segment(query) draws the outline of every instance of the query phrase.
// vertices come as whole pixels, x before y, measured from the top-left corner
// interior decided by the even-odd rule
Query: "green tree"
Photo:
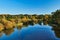
[[[52,12],[52,17],[55,23],[56,22],[58,24],[60,24],[60,10],[56,10],[58,11]]]

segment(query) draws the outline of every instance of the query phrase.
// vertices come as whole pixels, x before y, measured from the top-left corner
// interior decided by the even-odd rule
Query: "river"
[[[31,25],[25,26],[21,28],[20,29],[16,28],[10,30],[6,30],[3,32],[4,31],[0,32],[0,40],[60,40],[60,38],[57,38],[55,34],[54,30],[52,30],[52,26],[47,25],[43,25],[42,23],[42,25],[36,24],[35,25]]]

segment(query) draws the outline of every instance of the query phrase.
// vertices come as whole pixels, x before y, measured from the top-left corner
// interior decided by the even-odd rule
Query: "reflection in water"
[[[0,38],[3,34],[3,31],[1,32],[0,33]]]
[[[21,39],[19,40],[56,40],[55,36],[53,32],[50,27],[51,26],[41,26],[37,24],[31,27],[29,26],[26,28],[21,29],[21,34],[20,32],[21,37],[20,35]]]
[[[4,30],[4,32],[6,35],[10,35],[13,31],[14,33],[14,29],[10,29],[8,30]]]
[[[28,22],[24,22],[22,27],[17,27],[17,29],[15,28],[14,29],[4,30],[0,32],[0,40],[45,40],[46,39],[46,40],[55,40],[56,39],[56,36],[60,38],[60,25],[56,25],[56,26],[55,25],[48,24],[48,22],[43,22],[43,23],[41,21],[39,21],[35,23],[36,22],[28,21]],[[52,30],[50,27],[51,26],[53,28],[53,31]],[[7,34],[9,37],[7,37]],[[48,27],[47,24],[48,24]],[[56,33],[54,34],[54,33]],[[57,35],[55,36],[55,35]],[[50,26],[49,25],[50,25]],[[32,26],[32,27],[31,26]],[[54,31],[54,32],[53,31]],[[4,35],[5,34],[5,35]]]
[[[23,27],[17,27],[18,31],[19,30]]]
[[[60,25],[56,25],[58,26],[53,26],[53,29],[56,35],[56,36],[60,38]]]

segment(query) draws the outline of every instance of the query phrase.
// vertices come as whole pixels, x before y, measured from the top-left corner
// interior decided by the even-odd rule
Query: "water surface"
[[[48,25],[42,25],[37,24],[33,25],[28,25],[27,27],[23,27],[20,29],[15,28],[10,30],[6,30],[3,32],[4,31],[0,32],[0,40],[59,40],[56,36],[54,30],[52,30],[52,27]]]

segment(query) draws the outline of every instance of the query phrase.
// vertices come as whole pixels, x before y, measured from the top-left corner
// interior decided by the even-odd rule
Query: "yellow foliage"
[[[18,23],[17,26],[19,27],[23,26],[23,23]]]
[[[8,29],[13,28],[13,23],[9,21],[8,20],[5,24],[5,28]]]
[[[1,20],[4,24],[8,21],[6,19],[1,19]]]
[[[1,32],[4,28],[4,25],[0,23],[0,30]]]

